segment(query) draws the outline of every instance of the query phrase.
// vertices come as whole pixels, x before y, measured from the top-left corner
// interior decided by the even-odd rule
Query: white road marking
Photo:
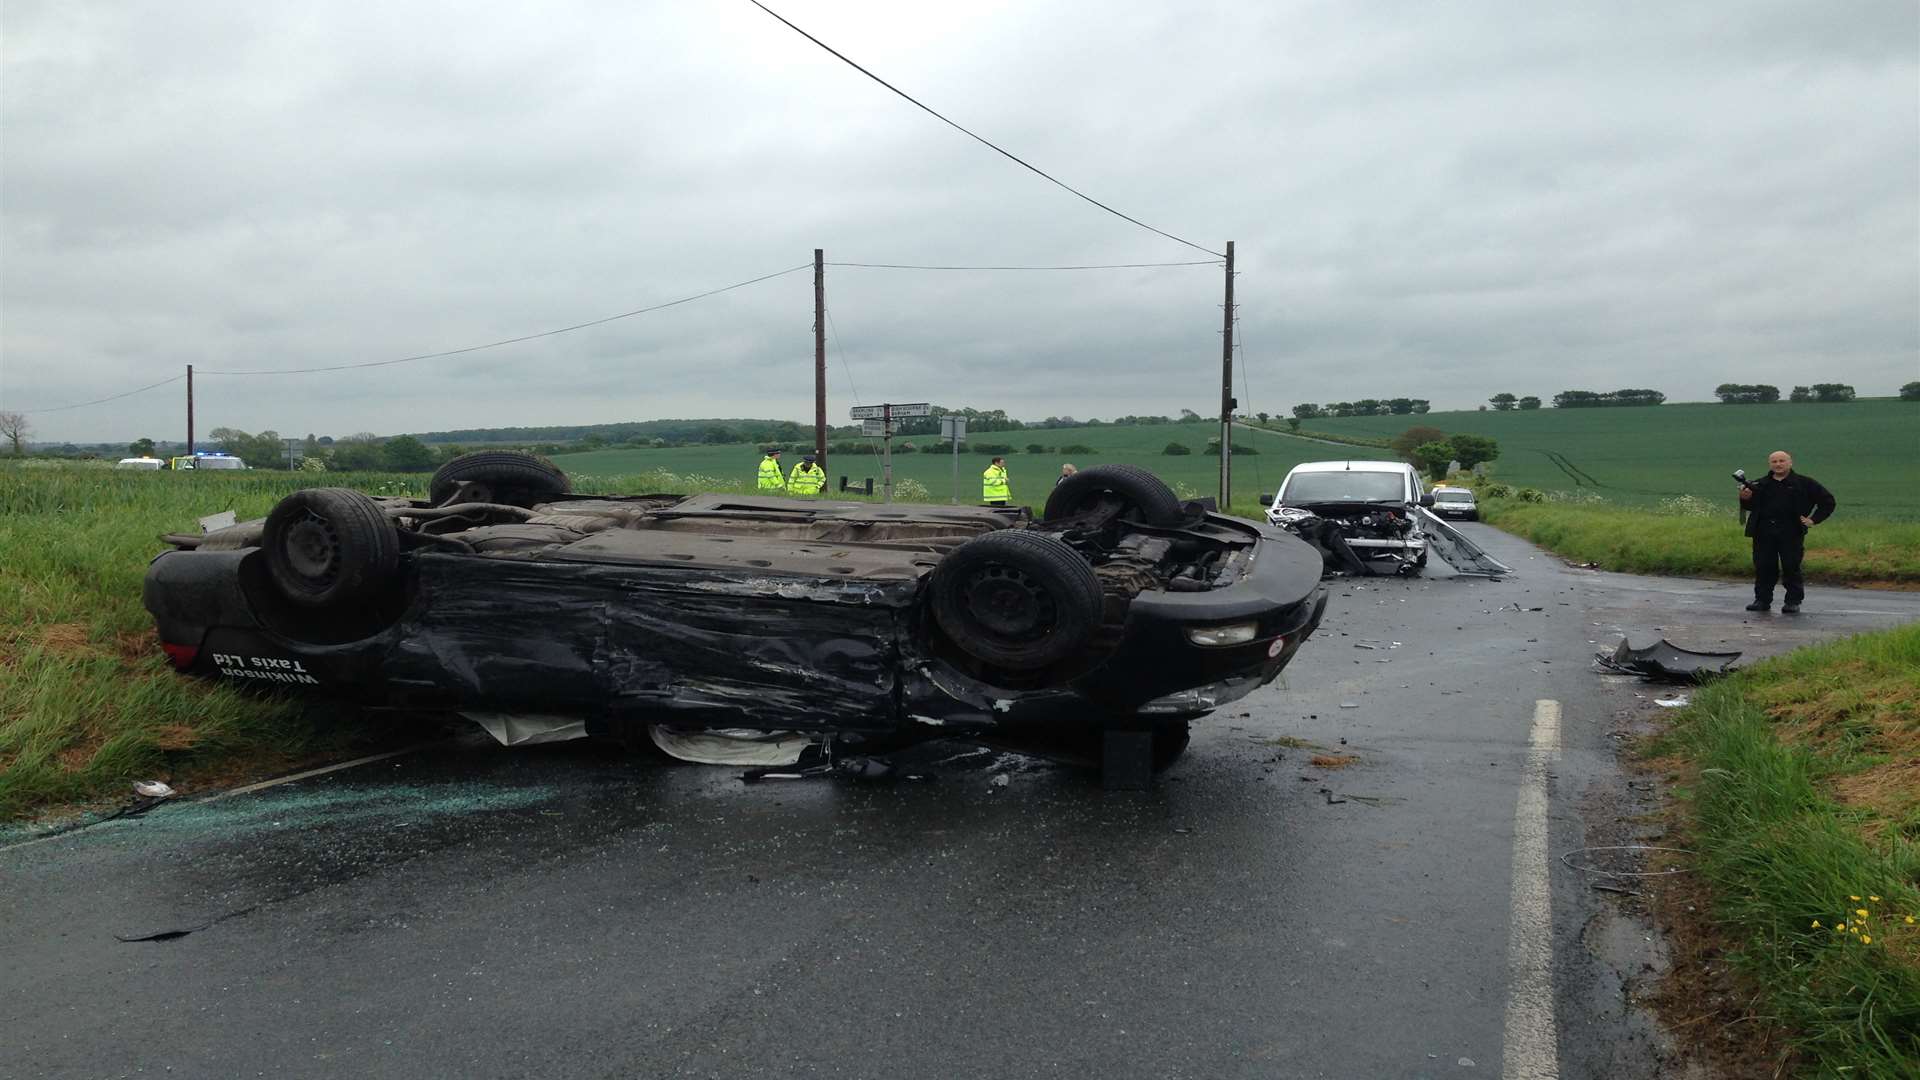
[[[1556,700],[1536,700],[1527,761],[1516,804],[1510,922],[1508,999],[1505,1013],[1503,1080],[1558,1080],[1552,960],[1553,947],[1549,866],[1547,774],[1560,749],[1560,705]]]

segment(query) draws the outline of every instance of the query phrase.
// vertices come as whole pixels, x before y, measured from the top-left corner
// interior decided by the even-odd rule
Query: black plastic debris
[[[1596,655],[1596,664],[1605,670],[1666,681],[1694,683],[1703,682],[1734,670],[1732,666],[1743,654],[1739,652],[1710,652],[1685,649],[1663,638],[1657,644],[1637,649],[1631,648],[1628,639],[1623,638],[1612,654],[1602,653]]]

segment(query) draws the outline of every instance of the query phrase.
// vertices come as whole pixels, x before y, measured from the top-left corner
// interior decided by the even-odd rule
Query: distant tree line
[[[1920,401],[1920,380],[1904,384],[1899,391],[1899,399],[1903,401]]]
[[[1823,383],[1810,386],[1794,386],[1788,398],[1793,402],[1818,402],[1825,403],[1855,401],[1856,395],[1854,387],[1845,384]],[[1902,389],[1902,398],[1906,395],[1905,387]]]
[[[1293,406],[1292,410],[1293,417],[1300,420],[1333,417],[1424,414],[1430,410],[1430,400],[1400,397],[1389,399],[1363,399],[1351,402],[1336,402],[1323,405],[1315,403],[1304,403]]]
[[[1649,406],[1662,404],[1666,399],[1665,393],[1649,389],[1621,389],[1609,392],[1596,392],[1584,390],[1565,390],[1553,396],[1552,403],[1555,408],[1571,408]]]
[[[1511,393],[1502,392],[1493,396],[1487,401],[1494,411],[1535,410],[1541,408],[1542,402],[1539,397],[1530,395],[1518,397]]]
[[[1781,395],[1779,387],[1768,384],[1744,384],[1722,383],[1713,391],[1722,403],[1736,404],[1767,403],[1777,402]]]

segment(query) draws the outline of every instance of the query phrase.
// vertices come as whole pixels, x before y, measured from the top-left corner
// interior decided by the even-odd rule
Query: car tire
[[[933,618],[946,637],[965,654],[990,666],[1015,671],[1032,671],[1058,664],[1087,647],[1102,620],[1104,600],[1100,584],[1088,562],[1058,538],[1024,530],[1003,530],[977,536],[958,547],[937,565],[928,582]]]
[[[307,608],[341,607],[369,601],[392,583],[399,569],[399,534],[379,504],[360,492],[336,487],[299,490],[282,499],[268,516],[263,527],[262,544],[269,575],[276,589],[294,604]]]
[[[1104,499],[1116,498],[1126,505],[1125,512],[1146,524],[1158,526],[1177,526],[1185,517],[1179,497],[1157,476],[1147,469],[1127,464],[1108,464],[1081,470],[1057,483],[1046,503],[1043,518],[1050,521],[1074,516],[1093,508]]]
[[[569,493],[570,483],[565,473],[551,463],[535,455],[516,451],[479,451],[458,456],[439,468],[430,480],[429,497],[434,506],[443,505],[457,493],[462,483],[472,483],[484,488],[487,498],[478,500],[525,507]]]

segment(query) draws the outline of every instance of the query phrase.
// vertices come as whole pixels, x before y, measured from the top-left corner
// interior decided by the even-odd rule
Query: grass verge
[[[1710,896],[1712,919],[1735,945],[1729,961],[1760,992],[1753,1013],[1783,1029],[1811,1075],[1888,1078],[1920,1076],[1920,889],[1920,624],[1805,649],[1763,663],[1701,690],[1649,749],[1674,776],[1686,846],[1697,853],[1695,867]]]
[[[1483,499],[1481,505],[1482,519],[1578,563],[1592,562],[1607,570],[1652,574],[1752,577],[1751,545],[1730,507],[1724,515],[1705,516],[1695,513],[1664,513],[1653,509],[1591,504],[1529,503],[1511,499]],[[1804,570],[1808,580],[1822,583],[1920,586],[1920,523],[1846,518],[1844,512],[1808,533]]]

